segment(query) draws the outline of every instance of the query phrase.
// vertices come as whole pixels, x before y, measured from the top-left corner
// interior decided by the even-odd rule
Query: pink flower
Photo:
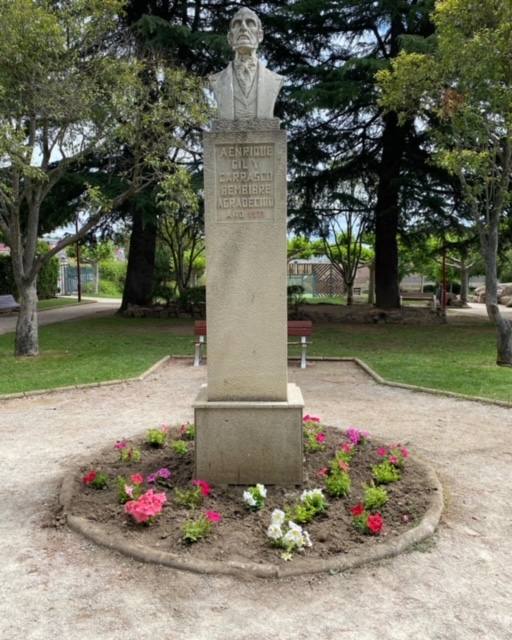
[[[132,498],[133,498],[133,494],[134,490],[133,486],[125,484],[124,488],[125,494]]]
[[[139,485],[143,483],[144,482],[144,478],[142,474],[134,474],[130,476],[131,482],[135,485]]]
[[[343,453],[352,453],[352,452],[354,445],[351,443],[344,443],[341,448]]]
[[[213,523],[217,523],[221,521],[223,516],[219,513],[214,511],[207,511],[205,515],[208,520]]]
[[[324,478],[328,476],[329,474],[329,470],[327,467],[323,467],[317,471],[317,476],[321,478]]]
[[[410,457],[409,456],[409,452],[407,448],[403,447],[402,449],[401,447],[401,453],[404,458]]]
[[[209,496],[212,491],[212,487],[206,481],[200,480],[194,480],[191,485],[199,487],[202,496],[206,497]]]
[[[377,449],[377,455],[381,457],[385,457],[388,453],[388,449],[384,447],[381,447]]]
[[[157,476],[157,474],[155,473],[151,474],[150,473],[147,477],[147,484],[156,482]]]
[[[340,469],[346,473],[348,473],[350,468],[348,464],[348,463],[343,460],[339,459],[338,461],[338,465]]]
[[[325,442],[326,438],[326,437],[325,433],[318,433],[315,438],[317,443],[319,444],[323,444]]]
[[[157,476],[163,479],[169,479],[171,476],[171,471],[166,468],[160,468],[156,473]]]
[[[143,523],[147,522],[152,518],[160,514],[166,501],[166,495],[164,492],[158,493],[154,493],[153,489],[149,489],[146,493],[136,500],[132,500],[126,503],[124,509],[125,513],[129,514],[138,523]]]
[[[126,440],[117,440],[114,446],[115,449],[120,450],[124,449],[127,447],[127,443]]]
[[[395,456],[390,456],[389,458],[389,462],[393,465],[397,465],[398,463],[398,458]]]
[[[346,435],[353,444],[356,445],[360,443],[362,434],[359,430],[353,427],[351,427],[346,430]]]
[[[320,423],[320,418],[318,417],[307,414],[303,417],[303,421],[306,422],[313,422]]]
[[[91,484],[96,478],[97,474],[96,471],[91,471],[82,478],[82,482],[87,486]]]
[[[169,431],[169,426],[165,424],[162,424],[160,428],[160,431],[163,433],[167,434]]]

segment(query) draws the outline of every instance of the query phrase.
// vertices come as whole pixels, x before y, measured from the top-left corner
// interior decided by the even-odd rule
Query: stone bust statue
[[[209,79],[218,107],[218,118],[225,120],[254,119],[273,119],[274,105],[284,80],[282,76],[268,70],[256,56],[256,52],[259,44],[263,38],[263,32],[260,19],[253,11],[247,8],[241,8],[233,17],[230,23],[228,35],[228,41],[235,53],[234,60],[221,72],[211,75]]]

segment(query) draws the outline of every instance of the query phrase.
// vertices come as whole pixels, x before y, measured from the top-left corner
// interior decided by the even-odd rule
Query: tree
[[[36,302],[37,275],[45,261],[93,229],[105,215],[116,209],[131,196],[175,169],[168,159],[168,148],[176,145],[175,133],[192,118],[201,119],[203,111],[199,84],[193,78],[152,59],[153,83],[142,83],[139,66],[131,54],[129,44],[107,46],[117,28],[122,5],[121,0],[110,0],[100,3],[90,0],[46,4],[23,0],[13,3],[8,0],[0,0],[3,36],[0,42],[0,149],[3,165],[0,175],[0,228],[11,250],[14,276],[19,293],[21,306],[16,329],[15,354],[31,356],[39,354]],[[67,171],[94,155],[101,157],[122,156],[121,150],[129,150],[114,185],[114,193],[91,184],[78,203],[84,222],[78,232],[67,236],[45,254],[37,253],[37,242],[43,204]]]
[[[437,162],[459,179],[465,203],[470,212],[479,235],[481,252],[486,268],[486,304],[489,317],[497,327],[497,364],[512,366],[512,324],[501,315],[497,301],[497,266],[500,224],[510,204],[510,179],[512,164],[512,43],[510,27],[512,23],[512,4],[507,0],[484,0],[477,2],[462,0],[440,0],[433,17],[437,28],[437,49],[431,53],[401,54],[389,70],[380,72],[379,79],[384,92],[383,103],[388,109],[401,110],[402,118],[423,117],[426,124],[432,124],[432,138],[437,147]]]

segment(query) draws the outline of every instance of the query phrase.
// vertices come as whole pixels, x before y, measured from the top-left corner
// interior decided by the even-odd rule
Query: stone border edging
[[[72,499],[76,482],[74,474],[69,474],[64,478],[59,495],[59,503],[68,525],[71,529],[97,544],[142,562],[164,565],[176,569],[197,573],[269,578],[284,578],[316,573],[345,571],[373,562],[397,556],[412,546],[432,536],[439,524],[444,502],[442,486],[434,469],[425,463],[416,460],[426,472],[428,480],[433,490],[431,496],[431,504],[418,525],[394,539],[367,550],[362,550],[348,556],[342,555],[328,559],[297,559],[286,565],[262,564],[253,562],[221,561],[186,558],[170,552],[160,551],[127,541],[122,536],[104,531],[101,527],[86,519],[68,513]]]

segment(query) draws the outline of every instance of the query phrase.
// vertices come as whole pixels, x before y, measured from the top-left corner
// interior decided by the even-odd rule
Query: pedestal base
[[[207,401],[207,386],[203,385],[194,403],[196,438],[195,477],[217,484],[253,484],[257,483],[286,485],[299,484],[303,481],[303,449],[302,416],[304,401],[299,387],[290,383],[288,387],[288,398],[286,402],[268,401]]]

